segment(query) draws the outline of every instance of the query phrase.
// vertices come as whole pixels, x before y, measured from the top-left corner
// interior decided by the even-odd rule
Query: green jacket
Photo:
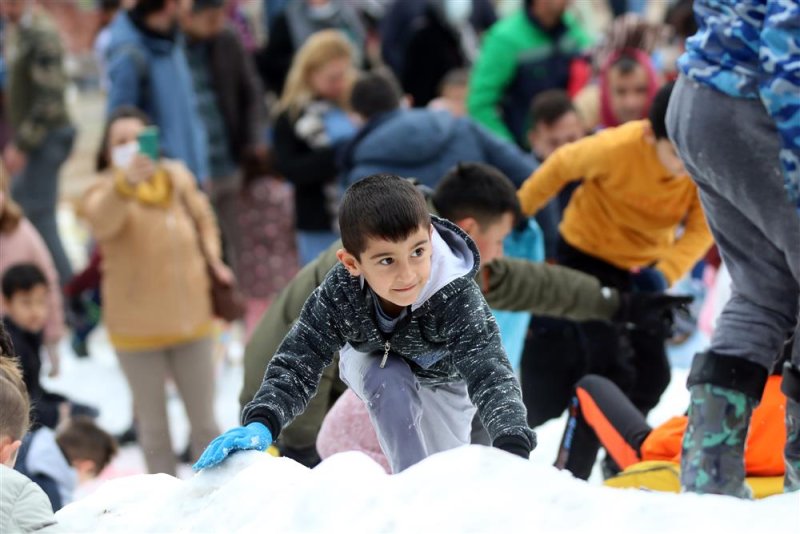
[[[533,96],[545,90],[558,88],[567,89],[572,61],[591,44],[591,38],[578,24],[575,18],[568,12],[563,18],[561,25],[555,30],[545,32],[523,8],[516,13],[499,21],[489,29],[484,37],[479,55],[471,73],[467,104],[469,116],[506,140],[515,141],[523,147],[527,144],[525,140],[530,106]]]
[[[6,103],[8,114],[14,135],[14,142],[21,151],[30,152],[38,147],[48,133],[54,129],[70,123],[65,100],[65,92],[68,81],[64,67],[64,51],[58,30],[49,17],[42,12],[33,10],[24,16],[18,25],[8,28],[3,47],[9,75]]]
[[[510,258],[499,258],[482,267],[477,279],[487,302],[491,308],[513,311],[526,311],[539,315],[561,317],[578,321],[587,320],[609,320],[619,308],[619,294],[615,291],[605,292],[595,278],[568,268]],[[335,253],[342,245],[338,240],[315,260],[304,267],[278,296],[264,315],[254,331],[245,351],[245,368],[244,385],[239,399],[242,405],[252,400],[261,385],[267,366],[294,322],[298,317],[306,300],[338,261]]]

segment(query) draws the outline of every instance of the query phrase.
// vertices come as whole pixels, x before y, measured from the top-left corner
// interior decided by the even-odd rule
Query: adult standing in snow
[[[3,0],[0,4],[0,12],[5,24],[3,31],[3,52],[8,78],[5,104],[7,109],[12,135],[2,154],[7,171],[14,177],[12,196],[21,206],[46,243],[58,271],[61,284],[71,277],[71,267],[59,235],[56,218],[59,186],[59,171],[71,152],[76,132],[70,121],[65,98],[68,81],[63,63],[64,51],[58,29],[50,17],[31,0]]]
[[[165,156],[182,161],[200,183],[209,178],[207,137],[205,127],[199,114],[191,74],[183,46],[184,36],[179,32],[178,23],[180,14],[191,9],[192,0],[138,0],[132,9],[118,13],[110,25],[111,37],[108,47],[108,109],[109,113],[122,106],[133,106],[148,114],[159,128]]]
[[[102,253],[102,284],[103,318],[132,394],[139,435],[149,472],[175,474],[176,459],[171,446],[166,407],[165,379],[172,377],[183,400],[191,426],[190,452],[197,456],[218,432],[214,417],[214,375],[212,353],[212,311],[207,260],[222,280],[232,280],[232,275],[220,260],[220,242],[212,211],[205,197],[197,188],[194,177],[181,163],[163,159],[153,160],[137,151],[137,139],[149,121],[139,110],[121,107],[110,117],[98,160],[99,180],[88,189],[83,200],[83,210]]]
[[[295,185],[297,244],[301,265],[308,263],[336,239],[336,216],[340,193],[336,180],[338,173],[336,162],[337,147],[355,135],[355,129],[346,112],[348,93],[356,73],[353,63],[355,53],[346,36],[337,30],[325,30],[313,35],[302,47],[294,59],[285,88],[278,105],[279,114],[275,123],[274,148],[277,170]]]
[[[695,0],[694,8],[699,30],[688,42],[679,63],[682,74],[671,100],[668,116],[668,132],[693,179],[697,182],[702,203],[719,250],[732,278],[732,296],[719,318],[709,351],[695,356],[688,380],[691,402],[681,461],[681,483],[684,491],[745,496],[751,493],[745,484],[744,447],[753,411],[759,402],[770,370],[787,335],[800,336],[800,137],[800,6],[796,0],[756,0],[748,2]],[[784,368],[782,389],[786,397],[785,491],[800,491],[800,343],[795,342],[790,361]]]

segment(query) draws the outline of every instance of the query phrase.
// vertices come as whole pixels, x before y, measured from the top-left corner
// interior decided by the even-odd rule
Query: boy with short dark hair
[[[559,147],[582,138],[587,134],[580,116],[566,91],[554,89],[540,93],[533,99],[530,112],[531,118],[528,134],[528,141],[534,154],[539,161],[543,161],[553,153]]]
[[[34,429],[42,425],[54,429],[60,421],[71,413],[97,416],[97,410],[91,407],[71,402],[61,395],[47,391],[40,383],[41,361],[40,354],[43,341],[43,331],[48,318],[49,288],[46,276],[35,264],[21,263],[10,267],[2,276],[1,286],[5,314],[2,318],[20,361],[26,386],[32,402],[32,424]]]
[[[55,512],[72,501],[75,490],[79,484],[95,478],[111,462],[117,451],[117,444],[113,437],[98,427],[91,418],[84,416],[72,418],[61,424],[56,432],[46,427],[42,427],[26,435],[19,450],[15,469],[28,477],[41,487],[49,498]]]
[[[218,463],[236,449],[265,449],[286,425],[305,408],[334,352],[339,349],[341,377],[368,406],[371,419],[394,472],[399,472],[434,453],[469,443],[474,402],[495,446],[526,458],[535,446],[535,436],[527,425],[519,387],[502,347],[496,323],[474,279],[479,267],[479,254],[473,241],[453,223],[430,216],[424,197],[412,184],[394,175],[373,175],[351,186],[345,194],[340,212],[343,246],[336,254],[340,262],[307,301],[300,317],[271,362],[260,390],[242,413],[245,426],[227,432],[213,442],[194,467],[198,470]]]

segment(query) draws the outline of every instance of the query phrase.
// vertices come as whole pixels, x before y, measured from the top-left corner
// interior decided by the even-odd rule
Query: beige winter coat
[[[192,219],[187,211],[187,205],[198,222],[205,247],[214,258],[220,258],[220,243],[217,225],[206,196],[198,189],[190,172],[179,162],[161,161],[172,183],[171,197],[166,207],[151,205],[121,194],[111,173],[106,173],[86,192],[82,208],[101,251],[103,318],[115,347],[119,350],[149,350],[187,342],[210,334],[212,314],[209,292],[210,283]]]

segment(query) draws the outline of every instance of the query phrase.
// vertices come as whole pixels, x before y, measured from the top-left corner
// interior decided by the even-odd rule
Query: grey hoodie
[[[263,382],[254,399],[244,407],[242,423],[261,422],[267,426],[274,437],[302,411],[316,391],[324,368],[331,363],[333,354],[347,345],[362,353],[384,352],[387,347],[396,355],[405,358],[423,386],[432,386],[465,380],[470,397],[495,445],[512,443],[516,447],[532,450],[536,445],[535,433],[528,427],[519,385],[502,347],[497,325],[474,279],[479,267],[479,253],[474,243],[461,229],[448,221],[433,217],[433,227],[450,250],[438,252],[435,238],[430,279],[416,302],[390,336],[385,337],[378,328],[375,317],[374,298],[361,279],[351,276],[341,264],[335,266],[306,302],[298,320],[280,346],[268,368]]]

